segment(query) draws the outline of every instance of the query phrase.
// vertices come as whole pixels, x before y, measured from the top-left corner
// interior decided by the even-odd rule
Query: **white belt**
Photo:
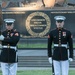
[[[13,46],[9,46],[10,49],[15,49],[16,51],[17,48]],[[2,46],[2,48],[8,48],[8,46]]]
[[[66,47],[67,49],[67,44],[61,44],[60,47]],[[54,46],[59,47],[59,44],[54,44]]]

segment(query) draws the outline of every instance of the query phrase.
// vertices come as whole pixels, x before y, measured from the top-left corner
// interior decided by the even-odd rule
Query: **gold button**
[[[61,40],[58,41],[61,42]]]
[[[61,44],[60,42],[59,44]]]
[[[10,48],[10,47],[9,43],[7,47]]]
[[[61,43],[59,43],[59,46],[61,46]]]
[[[60,37],[59,39],[61,39]]]
[[[59,37],[61,37],[60,34]]]
[[[61,43],[61,40],[59,40],[59,43]]]

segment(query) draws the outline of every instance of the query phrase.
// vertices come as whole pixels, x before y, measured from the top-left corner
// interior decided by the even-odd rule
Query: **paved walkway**
[[[18,55],[21,56],[47,56],[47,50],[18,50]]]
[[[18,50],[18,55],[21,56],[47,56],[48,54],[47,55],[47,50],[40,50],[42,49],[38,50],[39,49],[34,50],[30,49],[32,50]],[[74,57],[75,55],[75,49],[74,51]]]
[[[51,70],[53,68],[49,67],[51,68],[47,67],[18,67],[18,71],[31,70]],[[75,68],[70,68],[70,70],[75,70]],[[1,68],[0,66],[0,70],[1,72]]]
[[[51,68],[47,67],[18,67],[18,71],[29,70],[49,70],[50,69],[51,70],[53,68],[49,67]],[[75,70],[75,68],[70,68],[70,70]]]
[[[46,67],[18,67],[18,71],[21,70],[47,70],[52,68]]]

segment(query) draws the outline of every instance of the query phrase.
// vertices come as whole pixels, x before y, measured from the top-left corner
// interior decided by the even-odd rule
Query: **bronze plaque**
[[[26,28],[29,34],[35,37],[37,36],[38,37],[44,36],[45,35],[49,32],[51,24],[51,21],[48,15],[43,12],[34,12],[32,13],[28,16],[26,20],[26,25],[25,23],[26,27]]]

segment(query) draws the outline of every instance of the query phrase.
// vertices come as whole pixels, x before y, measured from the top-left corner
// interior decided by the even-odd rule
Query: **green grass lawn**
[[[47,44],[43,43],[37,43],[33,44],[27,43],[18,43],[18,48],[47,48]],[[74,43],[73,48],[75,48],[75,44]]]
[[[43,43],[45,44],[38,43],[34,44],[27,43],[29,44],[25,43],[27,44],[24,43],[20,44],[22,43],[18,43],[18,48],[47,48],[47,44]]]
[[[19,71],[18,70],[17,75],[52,75],[52,74],[51,70],[47,69],[49,70],[29,70]],[[69,75],[75,75],[75,70],[70,70],[69,73]],[[2,75],[1,71],[0,70],[0,75]]]
[[[51,70],[28,70],[26,71],[19,71],[17,75],[51,75]]]
[[[52,74],[51,70],[27,70],[23,71],[18,71],[17,75],[52,75]],[[75,75],[75,71],[74,70],[70,70],[69,73],[69,75]]]

